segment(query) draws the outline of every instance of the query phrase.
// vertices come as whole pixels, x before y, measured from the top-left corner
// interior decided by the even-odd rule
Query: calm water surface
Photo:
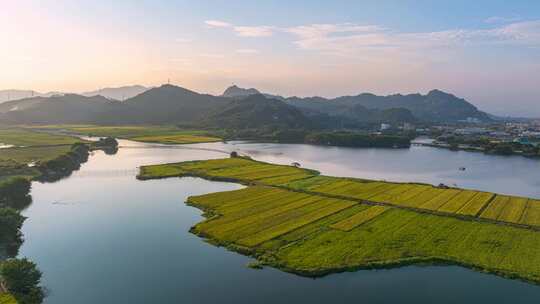
[[[403,181],[419,181],[437,184],[441,182],[466,187],[540,197],[538,161],[517,157],[504,158],[419,147],[408,150],[385,150],[329,148],[300,145],[221,143],[192,145],[187,148],[167,147],[122,141],[119,153],[112,156],[97,152],[72,176],[59,182],[46,184],[34,183],[32,191],[34,202],[24,213],[29,218],[23,228],[26,240],[19,254],[37,262],[44,274],[43,284],[50,290],[46,303],[70,304],[121,303],[359,303],[539,303],[540,290],[538,286],[479,273],[459,267],[407,267],[389,270],[363,271],[331,275],[320,279],[303,278],[273,269],[255,270],[245,267],[250,258],[212,246],[188,232],[189,228],[202,219],[200,210],[184,205],[187,196],[242,188],[236,184],[212,182],[194,178],[176,178],[143,182],[135,180],[136,168],[140,165],[199,159],[220,158],[227,156],[220,151],[238,150],[257,159],[279,163],[298,161],[304,166],[317,169],[326,174]],[[457,170],[463,166],[468,167],[465,172]]]

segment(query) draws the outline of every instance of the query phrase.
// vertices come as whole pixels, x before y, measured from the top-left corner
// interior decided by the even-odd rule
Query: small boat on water
[[[466,171],[466,167],[460,167],[459,170],[462,171]]]

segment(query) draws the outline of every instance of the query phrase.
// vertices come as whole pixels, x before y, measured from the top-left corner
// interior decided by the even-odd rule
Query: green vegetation
[[[516,142],[507,142],[485,136],[474,137],[466,136],[450,135],[452,136],[441,136],[437,137],[438,144],[431,145],[436,147],[449,148],[453,150],[481,151],[487,154],[506,155],[521,155],[529,157],[540,157],[540,145],[531,144],[534,140],[528,143]]]
[[[18,304],[17,301],[13,295],[6,293],[2,293],[4,294],[0,294],[0,304]]]
[[[355,228],[375,218],[383,213],[390,208],[383,206],[372,206],[365,210],[363,210],[352,216],[348,218],[334,224],[330,226],[330,227],[344,231],[350,231]]]
[[[72,125],[52,125],[50,126],[42,126],[38,128],[45,128],[49,130],[63,130],[67,132],[91,136],[120,138],[143,142],[170,144],[184,144],[221,141],[219,137],[210,136],[208,131],[194,130],[187,130],[172,126],[118,126]]]
[[[21,209],[28,205],[31,200],[31,198],[28,194],[30,190],[31,184],[29,180],[25,178],[21,177],[13,177],[5,180],[0,180],[0,207],[9,207],[19,209]]]
[[[81,140],[73,137],[58,135],[42,132],[37,132],[32,130],[21,128],[0,128],[0,143],[21,147],[51,146],[60,145],[68,145],[68,146],[81,141]],[[1,151],[4,152],[5,148]]]
[[[170,164],[141,167],[141,172],[138,177],[141,179],[150,178],[158,178],[186,175],[204,176],[205,178],[212,179],[238,181],[246,182],[257,181],[267,184],[283,184],[313,176],[318,173],[315,171],[298,168],[290,166],[274,165],[258,162],[248,159],[247,158],[234,158],[203,161],[194,161],[175,164]]]
[[[78,138],[70,136],[56,134],[52,134],[54,127],[38,129],[37,128],[10,127],[0,128],[0,143],[13,145],[13,147],[0,149],[0,204],[2,200],[2,192],[3,185],[1,182],[9,179],[13,177],[22,177],[28,179],[43,179],[56,180],[69,174],[74,170],[78,169],[81,163],[86,161],[90,150],[100,149],[115,152],[117,144],[114,139],[106,139],[93,143],[87,142]]]
[[[158,178],[187,175],[193,175],[211,179],[240,182],[246,184],[258,184],[283,187],[307,193],[342,199],[353,200],[428,212],[456,217],[480,219],[503,222],[510,224],[532,226],[536,229],[540,228],[540,223],[537,219],[538,205],[536,201],[525,198],[505,196],[484,192],[445,187],[441,188],[423,184],[409,184],[385,182],[348,178],[341,178],[321,176],[315,171],[289,166],[277,165],[260,162],[245,158],[232,158],[202,161],[195,161],[142,167],[138,177],[141,179]],[[499,216],[504,208],[504,215]]]
[[[5,127],[7,128],[0,128],[0,143],[2,143],[15,146],[10,148],[5,148],[0,150],[0,181],[7,179],[14,176],[21,176],[29,179],[42,175],[43,166],[47,167],[49,162],[57,162],[67,155],[81,154],[85,142],[77,138],[63,135],[57,135],[25,128]]]
[[[0,304],[17,304],[17,301],[13,295],[6,293],[2,294],[0,294]]]
[[[2,255],[13,256],[17,253],[19,248],[23,241],[22,234],[20,230],[26,218],[20,214],[17,210],[7,207],[0,207],[0,247],[2,250]]]
[[[414,263],[445,263],[456,264],[509,277],[540,283],[540,247],[532,245],[540,243],[540,201],[476,191],[419,184],[403,184],[348,178],[321,176],[315,171],[289,166],[275,165],[238,157],[229,159],[198,161],[142,167],[139,178],[144,179],[178,176],[199,176],[207,179],[239,182],[249,186],[245,189],[190,197],[187,203],[205,211],[206,220],[195,225],[191,231],[215,244],[255,257],[261,263],[306,276],[318,276],[334,272],[376,267],[388,267]]]
[[[10,259],[3,262],[0,267],[0,274],[3,282],[10,294],[12,294],[19,304],[37,304],[42,302],[44,297],[44,293],[40,285],[42,274],[34,263],[24,258],[22,259]]]
[[[395,135],[373,134],[361,131],[341,131],[337,132],[323,131],[315,129],[267,128],[259,128],[257,129],[226,129],[213,132],[224,138],[230,140],[248,140],[266,142],[289,143],[302,143],[316,145],[354,147],[361,147],[365,148],[369,147],[386,148],[409,148],[411,138],[403,134]]]
[[[153,143],[172,144],[185,144],[222,141],[220,138],[214,137],[196,135],[182,134],[176,134],[174,135],[167,135],[145,136],[141,136],[130,138],[132,140],[136,141]]]
[[[323,133],[319,132],[317,133],[312,133],[306,136],[305,141],[306,143],[322,145],[357,147],[374,147],[397,148],[395,147],[404,148],[408,148],[410,145],[410,139],[406,137],[400,136],[376,135],[372,135],[350,132],[325,132]]]

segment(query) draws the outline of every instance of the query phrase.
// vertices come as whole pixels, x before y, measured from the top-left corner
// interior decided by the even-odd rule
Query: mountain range
[[[108,88],[104,88],[94,91],[85,92],[80,95],[89,97],[99,95],[111,99],[122,101],[136,96],[150,89],[151,88],[139,85],[134,85],[130,86],[114,87]]]
[[[473,105],[465,100],[439,90],[432,90],[427,95],[417,94],[411,94],[405,95],[399,94],[380,96],[369,93],[364,93],[353,96],[344,96],[331,99],[320,97],[283,97],[275,95],[263,94],[268,97],[281,100],[300,109],[307,115],[319,114],[323,113],[332,116],[339,116],[362,120],[373,118],[377,120],[384,120],[384,116],[392,113],[396,114],[400,108],[402,116],[398,119],[405,121],[411,120],[411,116],[404,110],[408,110],[417,120],[429,122],[456,122],[461,120],[474,119],[482,121],[491,121],[490,115],[479,110]],[[233,86],[225,91],[229,97],[241,97],[261,93],[254,89],[243,89]],[[377,113],[376,110],[382,111],[393,110],[388,113]]]
[[[118,87],[104,88],[94,91],[84,92],[78,95],[86,96],[89,97],[99,95],[111,99],[122,101],[130,98],[140,94],[146,91],[150,88],[139,85],[134,85],[132,86],[126,86]],[[70,94],[63,92],[52,92],[42,93],[32,90],[0,90],[0,104],[8,101],[12,101],[34,97],[50,97],[55,95],[59,95]]]
[[[74,94],[51,94],[51,96],[37,96],[0,103],[0,123],[30,123],[51,124],[74,123],[111,124],[178,124],[196,126],[224,128],[255,128],[273,126],[292,128],[353,128],[385,122],[392,123],[417,122],[454,122],[472,118],[484,121],[490,121],[490,117],[465,100],[438,90],[434,90],[425,95],[418,94],[379,96],[366,93],[354,96],[346,96],[330,99],[319,97],[284,97],[261,93],[255,89],[245,89],[235,86],[230,87],[220,96],[199,93],[173,85],[164,85],[154,88],[146,88],[138,86],[101,90],[84,94],[89,96]],[[118,98],[110,98],[114,94],[127,94],[128,90],[132,94],[140,93],[121,102]]]

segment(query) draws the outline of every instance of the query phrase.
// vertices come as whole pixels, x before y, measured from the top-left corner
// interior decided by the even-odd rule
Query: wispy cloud
[[[213,20],[204,22],[212,27],[227,28],[240,37],[266,37],[271,36],[275,33],[285,33],[293,36],[293,42],[299,49],[324,52],[339,55],[362,57],[366,58],[373,54],[392,51],[396,54],[407,53],[420,56],[431,50],[442,51],[451,50],[451,48],[491,45],[505,45],[526,46],[534,48],[540,46],[540,20],[513,22],[497,26],[490,29],[453,29],[429,32],[399,32],[376,25],[348,23],[322,24],[310,24],[291,27],[261,26],[239,26],[222,21]],[[507,21],[514,20],[509,18],[492,17],[491,22],[503,20]]]
[[[296,37],[295,43],[300,49],[326,51],[344,54],[353,54],[363,50],[375,49],[379,50],[392,49],[426,50],[431,49],[438,49],[455,46],[497,44],[514,44],[534,46],[540,45],[540,21],[531,21],[527,22],[517,22],[487,30],[479,30],[459,29],[442,31],[428,32],[401,33],[385,29],[374,25],[336,24],[321,24],[305,25],[291,28],[284,30]]]
[[[271,26],[238,26],[224,21],[214,20],[205,20],[205,25],[211,28],[229,28],[233,30],[238,36],[245,37],[267,37],[272,36],[276,28]]]
[[[215,20],[206,20],[205,23],[208,27],[219,28],[225,28],[233,26],[229,23],[223,21]]]
[[[234,30],[238,36],[247,37],[265,37],[272,36],[275,29],[274,27],[268,26],[234,26],[233,28]]]

